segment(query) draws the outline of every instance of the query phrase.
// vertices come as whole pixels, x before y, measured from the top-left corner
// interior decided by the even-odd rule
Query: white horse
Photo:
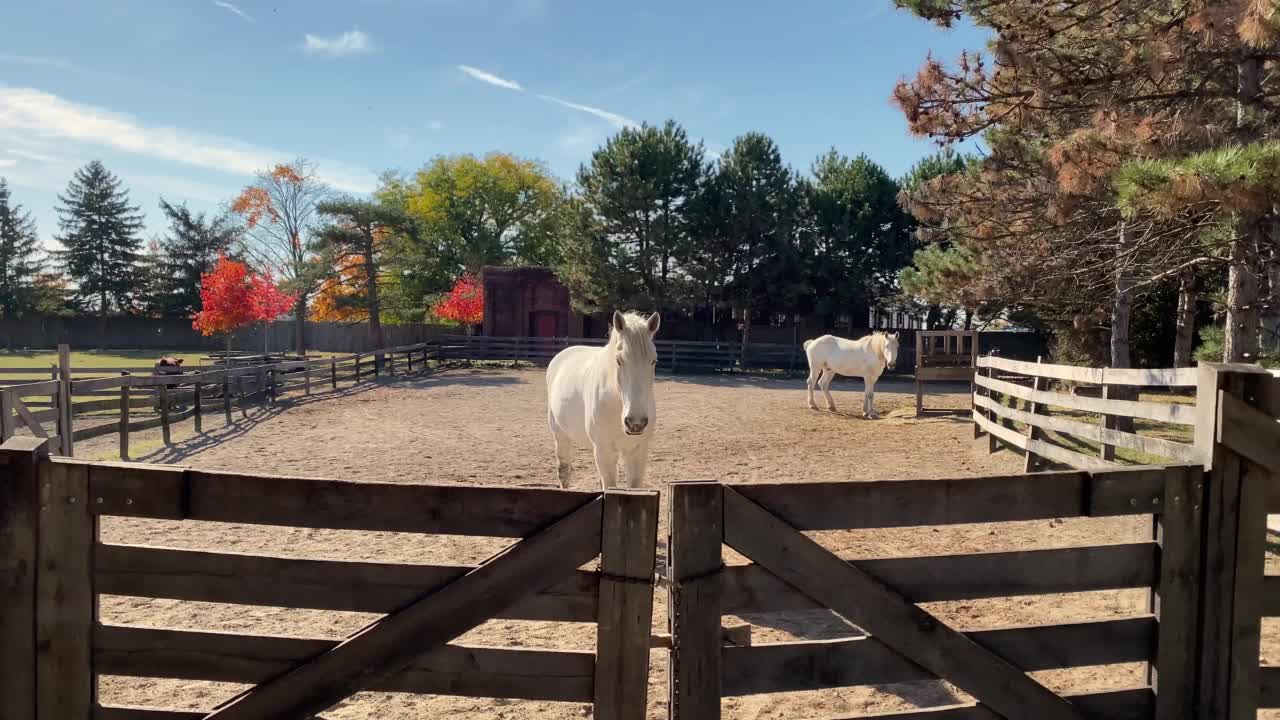
[[[641,487],[645,479],[650,441],[656,424],[656,410],[653,389],[657,355],[653,339],[661,324],[658,313],[645,318],[635,313],[624,314],[614,311],[609,342],[603,347],[575,346],[567,348],[554,357],[547,370],[548,420],[554,438],[560,486],[568,487],[573,447],[591,445],[602,488],[616,487],[619,457],[624,464],[626,480],[631,487]]]
[[[879,417],[874,408],[874,386],[887,365],[890,369],[895,366],[899,345],[899,333],[887,334],[877,332],[857,340],[850,340],[829,335],[806,341],[803,345],[810,369],[807,384],[808,408],[817,409],[814,399],[814,389],[819,383],[826,398],[828,410],[834,411],[836,407],[829,390],[831,383],[836,375],[861,376],[864,381],[864,417],[871,419]]]

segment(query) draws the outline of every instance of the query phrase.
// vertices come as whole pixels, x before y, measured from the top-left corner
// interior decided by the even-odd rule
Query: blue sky
[[[147,235],[161,231],[156,206],[160,197],[202,209],[217,209],[250,180],[254,169],[302,155],[316,161],[323,176],[342,191],[368,192],[383,169],[415,170],[433,155],[506,151],[542,161],[568,181],[590,152],[624,124],[675,119],[714,153],[745,131],[764,131],[776,139],[787,162],[802,172],[825,149],[867,154],[897,176],[933,147],[908,135],[901,113],[888,102],[895,80],[915,73],[928,52],[947,60],[984,45],[984,34],[970,27],[941,31],[891,7],[889,0],[766,2],[587,2],[583,0],[346,0],[338,2],[279,0],[43,0],[8,6],[0,33],[0,175],[8,178],[17,200],[34,212],[43,239],[56,233],[56,198],[77,166],[97,157],[122,178],[148,217]]]

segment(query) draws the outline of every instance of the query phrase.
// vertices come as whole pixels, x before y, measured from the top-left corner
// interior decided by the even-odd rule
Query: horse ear
[[[896,340],[899,339],[899,332],[895,331],[896,332],[892,333],[891,337]]]
[[[647,323],[648,328],[651,335],[656,335],[661,323],[660,314],[655,312],[648,318]]]
[[[612,319],[612,323],[614,328],[617,332],[621,332],[625,330],[625,320],[620,311],[615,310]]]

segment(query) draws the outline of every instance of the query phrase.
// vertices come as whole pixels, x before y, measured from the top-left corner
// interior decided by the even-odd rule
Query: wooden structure
[[[5,573],[5,592],[0,599],[0,717],[10,720],[302,719],[363,689],[593,703],[597,719],[641,720],[645,715],[658,500],[655,491],[598,492],[371,483],[230,474],[135,464],[88,463],[48,457],[47,440],[23,437],[10,440],[0,451],[0,566]],[[389,532],[507,537],[514,543],[477,566],[434,566],[312,560],[104,543],[97,536],[98,517],[105,515]],[[219,633],[101,623],[94,611],[100,594],[248,605],[266,605],[386,614],[344,640]],[[255,686],[215,708],[192,712],[160,708],[104,706],[95,700],[99,674],[247,683]],[[493,617],[596,623],[595,653],[461,645],[451,640]],[[599,571],[578,569],[599,556]]]
[[[1264,575],[1265,514],[1280,511],[1280,381],[1251,367],[1202,367],[1197,418],[1215,440],[1203,464],[939,480],[754,484],[678,483],[671,485],[669,621],[674,642],[670,679],[670,718],[718,719],[722,697],[942,679],[971,695],[977,702],[874,716],[910,719],[1029,718],[1159,720],[1253,720],[1259,708],[1280,707],[1280,666],[1259,666],[1260,618],[1280,615],[1280,576]],[[1156,530],[1151,541],[1128,544],[904,558],[841,559],[804,532],[1126,515],[1153,517]],[[1103,590],[1147,587],[1154,597],[1147,614],[1085,622],[966,630],[949,626],[918,603]],[[868,633],[866,637],[729,647],[717,636],[722,615],[827,607]],[[1056,694],[1025,673],[1052,669],[1131,662],[1147,663],[1147,682],[1129,688],[1072,694]],[[749,558],[751,565],[724,566],[722,544]]]
[[[212,367],[72,367],[68,361],[52,369],[53,380],[34,382],[20,380],[0,381],[0,442],[21,432],[50,440],[49,451],[55,455],[73,456],[73,442],[108,434],[120,434],[120,458],[129,459],[129,433],[160,426],[165,444],[169,444],[171,424],[192,418],[199,433],[205,412],[223,413],[226,423],[232,423],[233,406],[245,413],[249,402],[260,401],[274,402],[287,394],[311,395],[325,390],[338,391],[342,382],[355,384],[427,369],[438,354],[437,343],[424,343],[338,357]],[[30,375],[35,369],[0,369],[0,376]],[[153,410],[153,416],[139,419],[131,417],[136,410]],[[76,429],[77,416],[83,426]]]
[[[978,359],[979,334],[975,331],[929,331],[921,330],[916,332],[915,372],[916,416],[920,418],[925,412],[923,401],[926,382],[969,382],[971,392]]]
[[[1119,417],[1176,428],[1197,426],[1198,406],[1205,398],[1197,393],[1196,405],[1110,398],[1110,389],[1117,387],[1148,389],[1195,388],[1218,371],[1215,366],[1169,369],[1113,369],[1031,363],[990,356],[979,358],[973,414],[976,432],[989,434],[988,450],[994,450],[998,441],[1026,452],[1026,471],[1035,470],[1043,459],[1082,469],[1105,469],[1121,467],[1115,461],[1116,447],[1141,453],[1148,462],[1197,462],[1205,460],[1214,440],[1211,436],[1197,429],[1193,444],[1117,429]],[[1087,454],[1048,437],[1051,432],[1097,445],[1096,454]],[[1075,393],[1051,387],[1052,383],[1073,383]],[[1100,398],[1086,391],[1085,386],[1101,387]],[[1025,431],[1015,430],[1015,422],[1024,425]]]
[[[492,337],[522,337],[549,338],[597,334],[591,328],[591,321],[572,309],[569,292],[559,281],[553,269],[545,267],[506,267],[489,266],[482,268],[479,278],[484,292],[483,336]],[[601,325],[598,329],[602,335],[605,326]]]

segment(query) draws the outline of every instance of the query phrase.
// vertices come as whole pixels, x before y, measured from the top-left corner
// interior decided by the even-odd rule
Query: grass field
[[[201,358],[206,357],[205,352],[175,352],[152,350],[107,350],[103,351],[72,351],[71,356],[71,367],[150,367],[160,357],[167,355],[183,358],[186,365],[195,365],[200,363]],[[0,368],[12,369],[37,368],[42,371],[58,363],[57,350],[36,350],[34,351],[0,351]]]

